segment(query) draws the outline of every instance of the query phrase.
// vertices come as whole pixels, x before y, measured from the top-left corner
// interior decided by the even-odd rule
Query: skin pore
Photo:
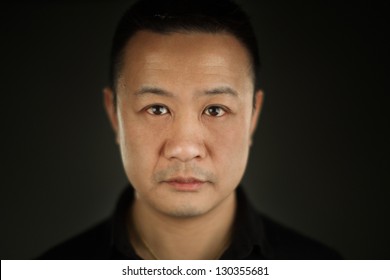
[[[129,212],[129,222],[132,226],[130,240],[137,253],[144,259],[217,259],[229,243],[235,211],[235,191],[245,171],[252,137],[255,129],[262,102],[262,93],[258,91],[253,105],[254,87],[249,57],[246,50],[234,36],[224,33],[212,34],[197,32],[162,34],[146,31],[139,31],[129,41],[125,49],[123,66],[117,81],[117,105],[113,101],[113,91],[108,88],[104,89],[105,107],[116,135],[126,175],[135,190],[136,198]]]

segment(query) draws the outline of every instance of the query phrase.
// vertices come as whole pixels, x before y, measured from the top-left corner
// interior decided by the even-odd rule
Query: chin
[[[162,212],[166,215],[177,218],[191,218],[200,216],[208,212],[207,211],[207,210],[200,208],[202,207],[191,205],[179,205],[173,208],[171,204],[171,208],[170,206],[169,209],[164,209]]]

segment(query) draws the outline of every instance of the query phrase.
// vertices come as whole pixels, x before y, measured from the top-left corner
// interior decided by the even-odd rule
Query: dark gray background
[[[373,259],[390,258],[389,196],[387,134],[389,123],[385,112],[389,104],[385,102],[388,46],[385,42],[388,4],[379,4],[371,1],[347,3],[339,0],[333,4],[292,1],[240,1],[250,13],[258,34],[263,66],[265,101],[244,184],[257,208],[279,221],[333,247],[350,259]],[[101,89],[106,85],[110,42],[117,20],[131,1],[37,2],[31,1],[1,8],[1,48],[2,148],[0,258],[5,259],[27,259],[34,258],[48,248],[76,234],[111,214],[118,195],[126,183],[117,147],[103,109]]]

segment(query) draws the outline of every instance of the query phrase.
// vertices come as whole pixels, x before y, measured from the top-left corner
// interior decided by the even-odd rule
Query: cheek
[[[120,115],[119,122],[119,133],[118,135],[123,164],[130,181],[135,181],[140,174],[145,174],[145,171],[149,170],[153,170],[158,160],[159,152],[164,131],[161,125],[153,124],[145,121],[133,114],[124,112]]]
[[[224,191],[225,192],[229,192],[238,186],[244,174],[248,158],[249,148],[249,137],[245,136],[249,133],[243,124],[239,123],[229,124],[229,127],[220,127],[220,129],[216,130],[213,146],[213,151],[211,151],[210,155],[214,170],[218,179],[218,183],[216,184],[216,188]]]
[[[210,153],[211,158],[215,161],[216,167],[224,173],[231,172],[234,170],[241,172],[245,167],[248,155],[250,143],[249,122],[245,116],[241,117],[237,116],[231,120],[212,125],[209,130],[211,142]],[[223,168],[219,168],[218,166],[223,166]]]

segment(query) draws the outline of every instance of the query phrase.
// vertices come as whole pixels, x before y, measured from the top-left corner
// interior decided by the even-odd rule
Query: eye
[[[152,105],[146,110],[149,114],[154,115],[164,115],[168,113],[169,111],[167,107],[162,105]]]
[[[226,114],[226,110],[220,106],[212,105],[214,106],[210,106],[205,109],[205,114],[209,116],[216,117],[220,117]]]

